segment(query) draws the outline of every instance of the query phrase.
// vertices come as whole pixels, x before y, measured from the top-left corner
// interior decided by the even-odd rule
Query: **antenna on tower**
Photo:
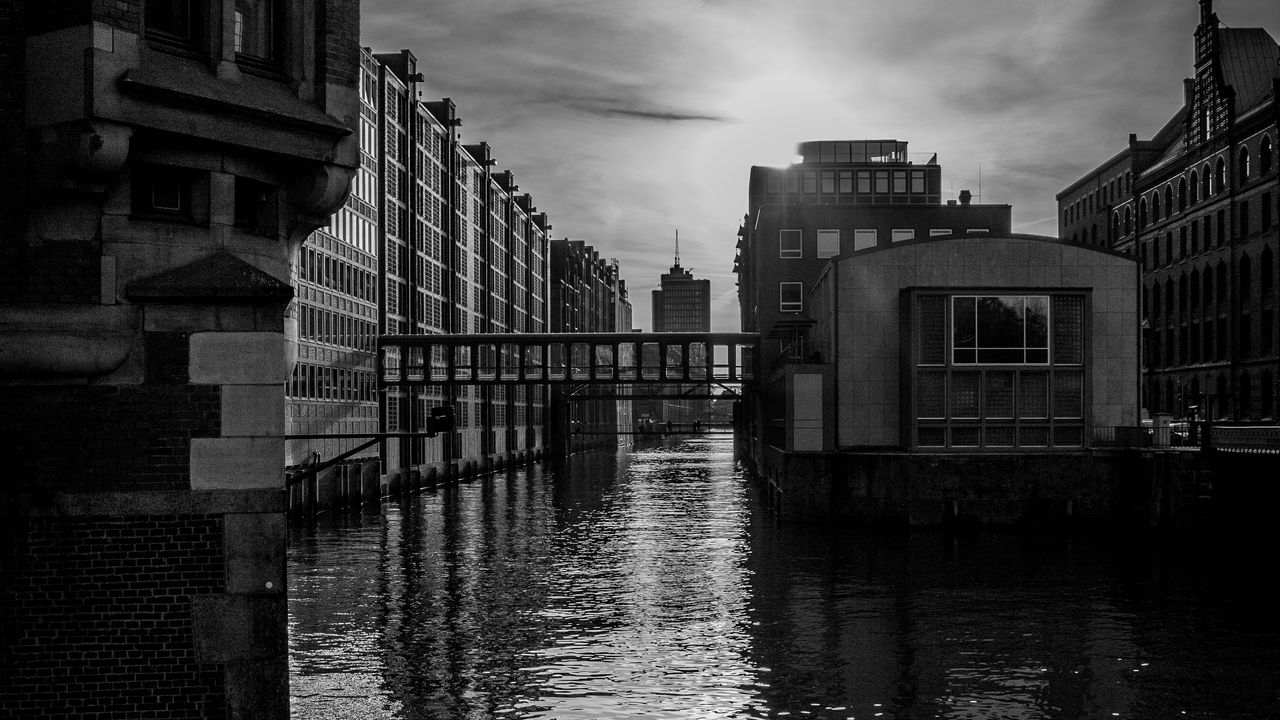
[[[678,227],[675,231],[675,253],[674,262],[675,266],[679,266],[679,240]]]

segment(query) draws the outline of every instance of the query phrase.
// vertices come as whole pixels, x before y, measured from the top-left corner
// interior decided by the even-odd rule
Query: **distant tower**
[[[654,332],[710,332],[710,281],[706,279],[695,279],[690,272],[679,265],[679,238],[677,229],[675,239],[675,250],[674,263],[668,272],[660,277],[660,288],[652,292],[653,303],[652,307],[653,327]]]

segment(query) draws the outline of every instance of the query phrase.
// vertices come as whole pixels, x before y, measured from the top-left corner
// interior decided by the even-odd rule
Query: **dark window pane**
[[[955,297],[953,301],[953,344],[955,348],[974,348],[976,344],[975,318],[974,311],[976,299],[972,297]]]
[[[1021,297],[997,297],[989,296],[978,298],[977,306],[978,344],[979,348],[1023,348],[1023,320],[1022,313],[1023,303]]]
[[[1015,430],[1013,427],[1001,426],[995,427],[988,427],[985,432],[985,445],[989,447],[1012,447],[1014,444]]]
[[[981,430],[977,427],[953,427],[951,432],[952,440],[952,446],[972,447],[976,447],[980,445]]]
[[[236,53],[245,56],[261,60],[274,60],[276,56],[275,0],[236,0],[234,39]]]
[[[1026,348],[1048,348],[1049,298],[1042,296],[1030,296],[1025,298],[1025,316]]]
[[[917,436],[917,441],[919,446],[938,447],[946,446],[946,431],[945,427],[937,426],[923,426],[918,429]]]
[[[1048,445],[1048,427],[1022,427],[1019,432],[1019,445],[1025,447],[1044,447]]]

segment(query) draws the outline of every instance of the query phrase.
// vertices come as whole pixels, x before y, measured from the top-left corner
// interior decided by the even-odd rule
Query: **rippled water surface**
[[[997,534],[952,538],[939,534],[861,535],[776,522],[752,496],[753,488],[735,467],[728,441],[711,439],[629,454],[575,457],[563,469],[530,469],[478,479],[361,514],[337,516],[290,533],[291,702],[295,718],[1210,718],[1280,718],[1280,622],[1267,579],[1275,562],[1270,548],[1193,544],[1174,546],[1063,537],[1029,539]],[[1258,553],[1244,573],[1223,554]]]

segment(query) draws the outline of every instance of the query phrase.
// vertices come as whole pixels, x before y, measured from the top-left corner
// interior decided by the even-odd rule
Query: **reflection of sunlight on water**
[[[292,711],[301,720],[336,718],[484,719],[489,718],[773,718],[837,720],[943,718],[948,720],[1207,717],[1235,720],[1280,716],[1273,669],[1280,666],[1280,633],[1270,604],[1238,600],[1257,595],[1247,581],[1232,589],[1202,580],[1193,562],[1157,554],[1118,558],[1115,546],[1071,538],[1021,539],[1013,536],[865,535],[778,521],[752,500],[752,487],[736,473],[727,440],[695,440],[630,454],[573,457],[562,470],[520,471],[474,480],[355,517],[343,516],[291,532],[289,582]],[[1211,668],[1213,689],[1202,680]]]

